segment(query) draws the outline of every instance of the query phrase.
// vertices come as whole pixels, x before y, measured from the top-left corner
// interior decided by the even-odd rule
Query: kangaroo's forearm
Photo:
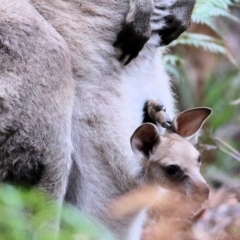
[[[150,22],[150,19],[154,9],[154,4],[153,0],[130,0],[130,4],[129,11],[127,15],[126,20],[128,22],[135,22],[135,24],[138,24],[138,21],[141,21]]]

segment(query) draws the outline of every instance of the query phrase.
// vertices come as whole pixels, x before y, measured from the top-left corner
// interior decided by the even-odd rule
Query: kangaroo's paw
[[[136,58],[144,46],[145,44],[149,39],[151,35],[151,27],[149,22],[149,24],[145,24],[143,25],[138,22],[132,22],[128,23],[126,22],[117,37],[117,39],[114,45],[115,47],[119,47],[122,51],[122,54],[120,58],[120,61],[128,57],[124,65],[126,65],[132,61],[132,59]]]
[[[177,19],[176,16],[172,15],[171,15],[164,17],[165,25],[162,29],[161,28],[158,32],[158,33],[161,37],[161,46],[164,46],[169,44],[174,40],[178,38],[183,32],[187,30],[187,29],[190,25],[190,21],[188,25],[183,25],[181,20]]]
[[[151,25],[153,33],[158,33],[161,38],[160,43],[159,41],[160,46],[168,45],[170,43],[174,40],[178,38],[183,32],[187,30],[190,25],[191,20],[191,16],[196,0],[155,0],[155,8],[152,17],[152,25]]]

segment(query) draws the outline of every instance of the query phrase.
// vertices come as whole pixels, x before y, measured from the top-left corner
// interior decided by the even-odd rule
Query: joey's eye
[[[164,169],[166,173],[170,176],[173,176],[180,172],[180,168],[176,165],[170,165],[164,168]]]
[[[198,163],[201,163],[201,157],[199,155],[198,159]]]

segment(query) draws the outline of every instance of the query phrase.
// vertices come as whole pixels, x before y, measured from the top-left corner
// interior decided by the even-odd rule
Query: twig
[[[218,149],[223,152],[230,156],[236,160],[240,162],[240,153],[230,145],[221,139],[217,137],[214,137],[213,139]],[[224,147],[219,146],[219,143],[225,147],[228,149],[222,148]]]

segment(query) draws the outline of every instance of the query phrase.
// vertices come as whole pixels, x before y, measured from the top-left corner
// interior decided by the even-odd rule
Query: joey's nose
[[[194,185],[193,189],[194,189],[193,191],[200,202],[204,202],[205,201],[209,198],[210,190],[210,189],[206,181],[201,174],[198,169],[196,169],[191,172],[191,176],[192,184]]]
[[[210,193],[210,189],[208,185],[206,184],[202,185],[204,186],[199,186],[197,193],[197,197],[200,202],[202,202],[206,201],[209,197]]]
[[[204,195],[206,199],[208,199],[210,194],[210,189],[208,185],[206,185],[203,191],[203,197]]]

